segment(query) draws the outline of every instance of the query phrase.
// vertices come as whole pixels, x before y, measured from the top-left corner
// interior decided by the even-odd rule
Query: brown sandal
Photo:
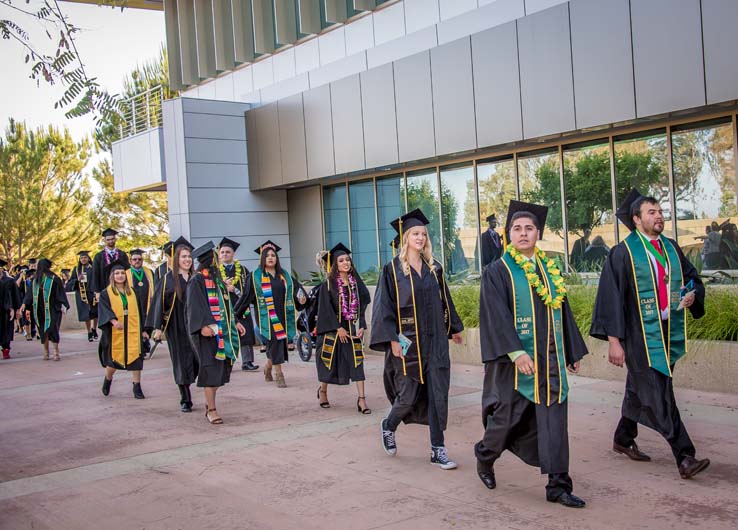
[[[219,425],[219,424],[223,424],[223,422],[222,418],[217,415],[217,410],[215,409],[208,409],[206,405],[206,413],[205,415],[210,424]],[[211,418],[209,414],[210,412],[214,412],[216,413],[216,417],[215,418]]]

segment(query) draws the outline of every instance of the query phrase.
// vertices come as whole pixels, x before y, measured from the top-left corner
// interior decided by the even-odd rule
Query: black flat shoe
[[[682,479],[690,479],[708,467],[710,463],[709,459],[698,460],[692,456],[686,456],[682,462],[678,467],[680,475]]]
[[[554,499],[546,499],[550,502],[560,504],[567,507],[578,508],[582,508],[586,506],[586,504],[584,500],[570,493],[564,493],[561,494],[558,498]]]
[[[477,473],[480,479],[483,483],[488,489],[496,489],[496,482],[495,475],[492,469],[492,466],[486,465],[478,461],[477,462]]]
[[[140,383],[135,383],[134,381],[133,386],[133,394],[136,399],[145,399],[145,397],[142,391]]]
[[[181,406],[181,410],[183,413],[187,413],[192,412],[192,405],[189,403],[182,403]]]
[[[613,442],[613,451],[628,456],[631,460],[644,462],[651,461],[651,458],[640,450],[634,441],[630,446],[623,446]]]
[[[107,379],[107,377],[104,377],[104,381],[102,387],[102,393],[104,396],[108,396],[111,388],[112,380]]]
[[[256,371],[260,368],[259,367],[258,365],[254,365],[253,362],[245,362],[247,363],[242,363],[242,371]]]

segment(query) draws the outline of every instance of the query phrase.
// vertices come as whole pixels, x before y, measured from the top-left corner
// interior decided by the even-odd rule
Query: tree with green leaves
[[[43,256],[63,265],[74,264],[76,250],[89,247],[96,241],[96,219],[90,207],[93,197],[87,180],[82,173],[90,157],[91,149],[88,141],[74,142],[67,129],[61,130],[51,126],[31,131],[23,124],[10,119],[0,145],[0,254],[12,264],[24,262],[33,257]]]

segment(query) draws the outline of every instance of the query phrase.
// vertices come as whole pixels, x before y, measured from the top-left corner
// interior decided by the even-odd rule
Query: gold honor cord
[[[392,268],[395,288],[397,312],[398,333],[402,333],[402,322],[400,310],[399,295],[399,289],[394,259],[391,261]],[[403,366],[403,375],[407,376],[406,366],[405,359],[404,355],[401,355],[401,359]]]

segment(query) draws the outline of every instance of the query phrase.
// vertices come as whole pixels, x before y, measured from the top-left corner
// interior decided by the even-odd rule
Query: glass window
[[[562,216],[559,160],[557,151],[547,151],[535,153],[525,154],[518,157],[518,164],[520,195],[522,201],[545,205],[549,207],[546,225],[544,229],[543,238],[538,244],[540,248],[553,257],[558,257],[564,263],[563,217]]]
[[[402,189],[402,183],[403,179],[402,175],[398,175],[379,179],[376,180],[376,191],[377,197],[380,264],[383,265],[391,260],[393,256],[390,244],[396,235],[396,233],[389,223],[404,214],[404,203]]]
[[[420,208],[429,221],[428,230],[432,247],[432,251],[435,258],[443,263],[442,250],[440,244],[440,219],[438,185],[436,169],[433,168],[415,173],[408,173],[407,178],[406,200],[408,211],[411,211],[417,208]]]
[[[373,181],[349,183],[349,193],[351,232],[351,244],[352,256],[355,268],[362,275],[371,271],[376,272],[378,268],[377,235],[376,228],[376,216],[374,196],[374,186]]]
[[[693,125],[689,129],[672,130],[672,145],[674,184],[676,202],[678,241],[690,261],[700,270],[715,270],[738,269],[738,234],[736,217],[735,174],[732,123],[728,122]]]
[[[508,159],[487,161],[477,164],[477,178],[478,182],[480,225],[482,234],[480,238],[482,251],[480,257],[478,248],[475,249],[475,261],[481,260],[482,267],[501,257],[503,243],[501,237],[506,218],[509,201],[516,198],[516,189],[514,159]],[[494,214],[495,218],[488,223],[487,218]],[[490,228],[497,232],[497,236],[490,232]]]
[[[600,272],[611,247],[615,244],[614,218],[612,210],[612,191],[609,143],[601,144],[573,146],[564,150],[564,181],[566,193],[566,206],[569,253],[569,267],[578,272]]]
[[[323,188],[323,200],[326,250],[341,242],[348,246],[350,242],[349,235],[348,213],[346,189],[345,184],[331,186],[327,186]]]
[[[450,282],[462,280],[471,273],[477,272],[477,262],[474,257],[478,235],[478,215],[473,166],[451,168],[441,168],[441,196],[445,260],[444,268]]]
[[[664,236],[673,237],[673,230],[670,222],[672,209],[669,194],[669,183],[666,138],[665,131],[661,130],[647,133],[637,137],[626,137],[615,139],[615,153],[617,200],[618,207],[634,186],[644,195],[652,196],[658,200],[664,212],[665,222]],[[619,238],[622,242],[630,233],[624,225],[619,224]]]

